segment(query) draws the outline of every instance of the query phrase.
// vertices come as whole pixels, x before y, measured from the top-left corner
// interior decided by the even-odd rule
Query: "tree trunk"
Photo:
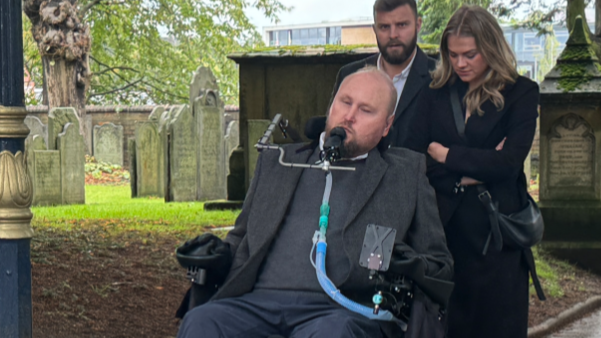
[[[47,96],[49,109],[57,107],[72,107],[76,109],[80,122],[80,131],[86,141],[87,152],[91,154],[91,126],[87,123],[85,105],[90,76],[88,65],[90,46],[90,35],[89,28],[80,22],[77,4],[77,0],[27,0],[23,2],[24,11],[32,22],[32,34],[38,45],[43,64],[44,74],[44,86]]]
[[[601,0],[595,0],[595,36],[601,38]]]

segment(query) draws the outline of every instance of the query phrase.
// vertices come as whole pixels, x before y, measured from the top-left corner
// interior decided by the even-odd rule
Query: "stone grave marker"
[[[154,108],[150,114],[148,119],[149,121],[158,123],[161,117],[161,116],[165,110],[165,108],[161,106],[158,106]]]
[[[243,148],[239,146],[231,152],[229,159],[229,165],[230,171],[227,178],[227,199],[233,201],[244,201],[246,193],[245,180],[244,152]]]
[[[136,159],[137,193],[137,197],[153,196],[164,197],[164,164],[163,145],[161,144],[156,123],[150,122],[144,122],[137,127],[135,134],[135,143],[136,147],[135,152]]]
[[[47,150],[46,144],[43,135],[31,135],[25,139],[25,146],[26,162],[28,174],[32,182],[34,181],[34,170],[35,166],[34,161],[34,151],[39,150]]]
[[[62,204],[85,204],[85,141],[76,125],[67,122],[62,133],[58,135],[57,144],[60,154],[61,176]]]
[[[176,111],[173,115],[168,125],[168,150],[169,148],[167,184],[168,191],[166,200],[179,202],[188,201],[195,201],[197,197],[197,171],[196,148],[198,144],[195,129],[194,119],[189,106],[185,105]]]
[[[245,184],[247,189],[248,189],[253,178],[259,153],[255,146],[260,139],[264,134],[271,122],[270,120],[248,120],[248,138],[246,143],[249,149],[245,149],[245,158],[247,158],[244,163],[248,163],[248,167],[246,169],[246,180]],[[273,142],[273,136],[271,136],[269,143]]]
[[[33,205],[40,206],[60,205],[62,203],[61,184],[61,175],[60,152],[56,150],[34,150],[34,172],[32,181],[34,194]]]
[[[582,17],[577,17],[572,31],[564,49],[558,59],[556,64],[540,85],[540,151],[539,155],[540,183],[540,200],[539,205],[545,224],[545,231],[542,246],[547,252],[564,259],[570,260],[593,271],[601,273],[601,228],[598,223],[601,218],[601,128],[601,65],[586,31],[586,24]]]
[[[227,196],[227,176],[225,163],[226,157],[223,131],[224,129],[224,110],[222,105],[220,105],[217,92],[207,92],[206,95],[196,98],[194,104],[198,129],[198,134],[200,141],[198,160],[198,175],[199,189],[198,200],[210,200],[225,199]]]
[[[80,128],[80,124],[79,119],[76,112],[74,108],[68,107],[64,108],[54,108],[50,110],[48,117],[48,132],[47,145],[49,150],[57,150],[57,138],[59,134],[63,132],[64,127],[67,123],[71,123],[76,126],[76,128],[79,132]]]
[[[229,123],[227,128],[224,143],[225,141],[225,153],[226,171],[229,175],[229,158],[233,150],[239,146],[239,121],[235,120]]]
[[[123,126],[111,123],[107,123],[100,126],[98,125],[94,127],[94,136],[93,140],[94,144],[94,149],[93,153],[96,160],[118,165],[123,166]]]
[[[36,116],[28,115],[24,120],[24,122],[30,130],[30,132],[29,136],[38,135],[42,135],[46,143],[47,143],[47,126],[43,124],[41,120],[37,117]]]
[[[218,93],[219,89],[216,78],[212,72],[207,67],[200,66],[193,74],[192,80],[190,84],[190,91],[189,104],[191,108],[193,116],[196,116],[197,113],[194,109],[195,100],[199,97],[203,97],[207,95],[207,91],[208,92]],[[213,95],[208,98],[209,104],[211,106],[218,106],[221,104],[215,100],[218,100],[218,95]]]

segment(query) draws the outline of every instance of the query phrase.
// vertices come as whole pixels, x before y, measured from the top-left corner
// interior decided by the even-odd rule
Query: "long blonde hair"
[[[430,85],[431,88],[441,88],[448,82],[453,83],[458,78],[452,67],[449,55],[448,42],[449,36],[473,37],[479,52],[489,67],[483,82],[477,87],[469,90],[464,99],[469,112],[477,111],[481,117],[484,113],[480,106],[490,98],[498,110],[502,110],[504,106],[504,98],[500,92],[504,87],[506,83],[514,83],[518,76],[516,69],[517,65],[514,53],[504,37],[502,30],[494,16],[479,6],[464,5],[455,12],[449,21],[443,33],[440,48],[441,59],[432,74],[433,80]]]

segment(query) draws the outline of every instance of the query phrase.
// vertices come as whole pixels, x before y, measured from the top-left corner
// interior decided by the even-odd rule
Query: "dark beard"
[[[407,45],[397,40],[391,40],[384,46],[381,45],[380,41],[377,41],[378,47],[381,54],[385,61],[389,63],[389,64],[398,65],[402,64],[407,61],[415,49],[417,42],[417,33],[408,45]],[[403,46],[403,51],[399,54],[389,54],[386,49],[392,45],[399,45]]]
[[[356,142],[354,141],[348,141],[344,143],[343,147],[341,147],[341,157],[344,158],[348,159],[356,157],[362,154],[358,154],[359,148]]]

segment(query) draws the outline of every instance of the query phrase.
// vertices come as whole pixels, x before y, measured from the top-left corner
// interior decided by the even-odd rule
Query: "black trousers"
[[[179,329],[178,338],[198,338],[202,337],[229,338],[239,337],[250,338],[264,338],[274,335],[281,335],[285,337],[344,338],[360,337],[373,338],[383,337],[378,323],[344,308],[335,303],[324,294],[305,292],[268,290],[256,290],[251,293],[235,298],[216,300],[197,307],[186,314]]]

